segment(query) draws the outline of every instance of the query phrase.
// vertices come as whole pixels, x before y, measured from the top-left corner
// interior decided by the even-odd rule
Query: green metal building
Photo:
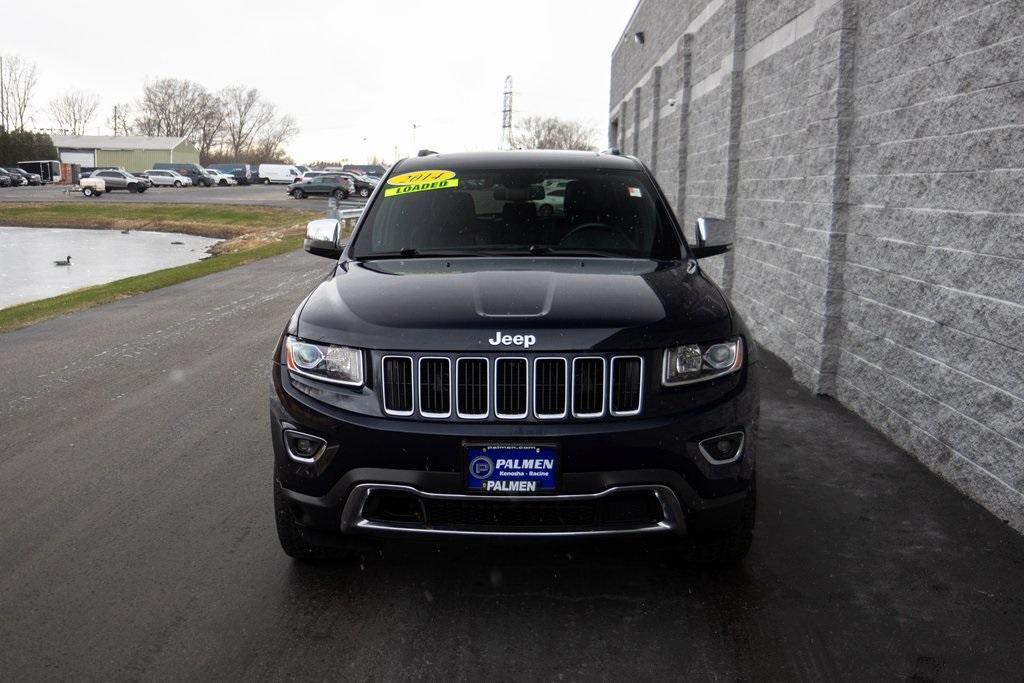
[[[199,163],[199,150],[185,138],[174,137],[124,136],[77,136],[53,134],[52,138],[61,162],[78,164],[84,167],[122,167],[127,170],[136,172],[151,169],[157,163]]]

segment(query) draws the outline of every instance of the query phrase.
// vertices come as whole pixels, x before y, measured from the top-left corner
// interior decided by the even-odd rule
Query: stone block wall
[[[613,55],[610,123],[615,145],[649,163],[688,232],[699,214],[733,219],[738,239],[733,254],[709,260],[705,269],[726,289],[761,344],[787,361],[800,382],[847,405],[954,485],[1024,532],[1024,6],[1013,0],[641,0]]]

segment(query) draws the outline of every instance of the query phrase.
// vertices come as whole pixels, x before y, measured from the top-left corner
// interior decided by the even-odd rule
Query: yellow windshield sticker
[[[411,184],[402,184],[398,186],[385,189],[384,196],[387,197],[398,196],[416,192],[454,188],[459,186],[459,182],[457,178],[450,178],[446,179]]]
[[[388,179],[388,184],[397,186],[406,185],[417,185],[430,182],[447,180],[455,178],[455,172],[448,170],[424,170],[397,175]]]

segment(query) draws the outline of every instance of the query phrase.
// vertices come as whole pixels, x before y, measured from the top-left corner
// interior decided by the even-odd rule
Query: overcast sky
[[[32,117],[37,128],[50,126],[46,103],[61,91],[78,88],[99,94],[102,105],[88,132],[108,134],[112,105],[137,100],[146,79],[173,77],[195,80],[214,90],[236,82],[255,87],[297,120],[303,132],[287,147],[298,163],[347,157],[357,163],[373,153],[388,159],[424,147],[439,150],[495,148],[499,144],[503,85],[506,74],[514,76],[514,116],[540,114],[580,120],[597,129],[599,145],[606,139],[610,58],[636,0],[563,0],[414,2],[410,0],[343,2],[308,1],[158,2],[115,3],[93,13],[82,2],[13,2],[3,6],[0,51],[36,62],[40,78]]]

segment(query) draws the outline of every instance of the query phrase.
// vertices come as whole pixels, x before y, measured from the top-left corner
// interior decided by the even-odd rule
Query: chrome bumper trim
[[[408,485],[376,483],[365,483],[356,486],[349,495],[341,516],[341,532],[358,532],[386,536],[426,536],[532,538],[568,538],[643,535],[666,533],[685,535],[685,524],[681,504],[673,491],[665,485],[633,485],[613,487],[597,493],[523,496],[502,496],[486,497],[479,495],[430,493]],[[646,491],[654,494],[662,508],[663,518],[660,522],[634,525],[610,526],[606,528],[575,528],[527,531],[464,527],[433,527],[416,524],[391,523],[367,520],[362,512],[370,495],[373,491],[395,491],[423,498],[439,500],[476,501],[484,499],[490,502],[555,501],[594,500],[625,492]]]

